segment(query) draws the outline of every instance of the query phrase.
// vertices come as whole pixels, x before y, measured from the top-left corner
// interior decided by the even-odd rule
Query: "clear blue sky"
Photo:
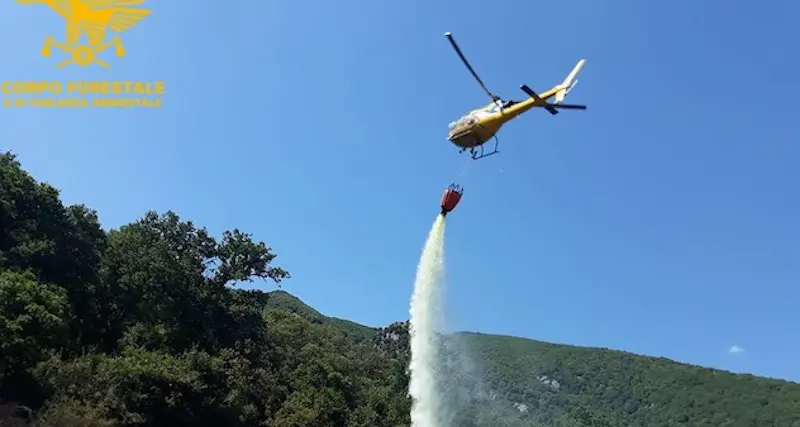
[[[167,84],[165,107],[157,110],[0,110],[1,148],[14,150],[34,177],[60,187],[65,202],[83,202],[98,210],[105,227],[116,227],[136,219],[148,209],[172,210],[218,233],[235,226],[274,246],[279,262],[294,275],[285,288],[325,313],[375,326],[406,318],[416,264],[444,187],[456,179],[465,159],[445,140],[447,123],[487,100],[442,35],[451,30],[489,87],[506,98],[523,99],[520,83],[541,91],[560,81],[581,56],[588,61],[570,101],[589,104],[589,110],[552,116],[536,110],[507,125],[499,134],[502,154],[474,163],[464,180],[465,200],[447,220],[448,304],[454,328],[524,336],[556,342],[615,348],[733,370],[800,380],[798,325],[800,321],[800,216],[797,106],[796,18],[800,6],[794,1],[740,2],[572,2],[568,8],[555,3],[505,0],[494,7],[478,1],[240,1],[230,6],[208,1],[149,1],[155,13],[123,36],[128,55],[110,69],[57,69],[38,53],[47,34],[63,40],[65,22],[42,6],[23,6],[7,0],[0,5],[0,35],[4,56],[0,79],[164,79]],[[728,355],[733,344],[747,351]]]

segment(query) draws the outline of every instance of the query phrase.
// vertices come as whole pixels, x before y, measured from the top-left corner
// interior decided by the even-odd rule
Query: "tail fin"
[[[555,103],[558,104],[564,101],[566,96],[578,82],[577,76],[583,67],[585,63],[585,59],[581,59],[576,65],[570,73],[563,81],[559,86],[559,89],[555,95]]]

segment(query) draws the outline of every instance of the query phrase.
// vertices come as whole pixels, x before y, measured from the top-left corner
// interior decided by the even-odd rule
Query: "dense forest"
[[[36,181],[11,153],[0,154],[0,426],[33,425],[41,427],[150,426],[388,427],[409,426],[410,401],[407,396],[408,326],[404,321],[376,329],[323,315],[283,290],[268,292],[240,290],[236,284],[259,279],[275,285],[290,283],[290,273],[276,264],[276,255],[269,246],[238,229],[221,232],[218,237],[172,212],[147,212],[137,220],[117,229],[103,230],[95,211],[83,205],[64,206],[55,187]],[[800,427],[800,384],[731,373],[611,350],[558,345],[504,336],[462,333],[441,338],[444,362],[439,385],[447,410],[442,412],[443,427],[516,426],[587,427],[682,426]]]

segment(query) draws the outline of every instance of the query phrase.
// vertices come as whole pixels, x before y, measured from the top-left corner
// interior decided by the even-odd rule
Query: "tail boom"
[[[558,104],[562,103],[566,97],[566,96],[574,87],[578,81],[577,77],[580,72],[585,64],[585,59],[581,59],[569,74],[556,89],[555,98],[554,102]]]
[[[585,59],[581,59],[562,82],[543,93],[538,94],[524,84],[519,88],[528,95],[529,99],[516,104],[508,109],[507,113],[515,116],[524,112],[533,107],[542,107],[552,115],[558,114],[558,110],[563,109],[586,110],[586,106],[580,105],[565,104],[563,102],[567,95],[577,83],[577,76],[585,64]],[[555,98],[553,103],[547,103],[550,98]]]

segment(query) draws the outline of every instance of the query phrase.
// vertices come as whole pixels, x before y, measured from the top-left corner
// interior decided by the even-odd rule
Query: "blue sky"
[[[637,2],[572,2],[568,9],[555,3],[506,0],[494,9],[476,1],[239,1],[232,8],[208,1],[147,2],[154,14],[122,36],[129,56],[113,60],[113,69],[53,68],[53,61],[38,55],[47,34],[62,39],[64,22],[44,6],[23,6],[9,0],[0,4],[0,35],[4,56],[0,80],[166,80],[167,95],[162,109],[0,109],[1,148],[16,151],[28,171],[60,188],[65,202],[83,202],[98,210],[105,227],[116,227],[136,219],[148,209],[172,210],[218,233],[235,226],[274,246],[279,263],[294,274],[285,288],[325,313],[375,326],[406,318],[416,264],[444,187],[460,177],[466,190],[463,201],[448,219],[446,244],[448,304],[453,328],[514,335],[571,344],[609,347],[726,369],[800,380],[798,325],[800,321],[800,224],[798,123],[793,102],[797,95],[794,16],[800,12],[797,2]],[[566,112],[555,117],[537,109],[506,126],[499,134],[501,154],[472,164],[465,176],[458,175],[467,159],[445,140],[447,123],[488,100],[448,45],[443,32],[451,30],[490,89],[506,98],[523,99],[520,83],[541,91],[559,82],[581,56],[588,60],[570,102],[589,104],[587,112]],[[747,351],[728,354],[734,344]]]

